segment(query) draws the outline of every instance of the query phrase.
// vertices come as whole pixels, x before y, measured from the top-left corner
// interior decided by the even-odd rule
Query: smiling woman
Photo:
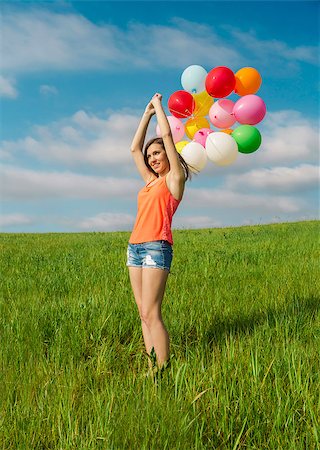
[[[173,254],[172,248],[173,242],[171,228],[172,218],[183,197],[185,182],[190,176],[188,166],[176,149],[173,141],[170,127],[161,102],[162,98],[161,94],[156,94],[148,104],[138,127],[131,146],[132,154],[138,170],[146,184],[140,191],[138,195],[138,211],[134,228],[130,237],[127,253],[127,262],[132,288],[139,312],[144,340],[147,353],[150,357],[154,349],[158,365],[154,369],[163,368],[169,361],[169,336],[162,319],[161,307],[168,275],[170,270]],[[156,113],[162,137],[152,139],[147,143],[143,153],[142,150],[147,129],[151,118]],[[152,362],[149,358],[149,368],[153,370]]]
[[[158,176],[165,170],[168,165],[168,159],[165,151],[163,146],[163,142],[161,138],[154,138],[146,144],[144,154],[144,160],[147,166],[150,167],[155,175]],[[148,148],[151,147],[151,149]]]

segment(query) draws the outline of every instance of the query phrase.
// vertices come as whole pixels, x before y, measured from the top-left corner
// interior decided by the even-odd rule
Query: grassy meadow
[[[320,318],[319,221],[213,229],[174,231],[174,259],[162,308],[164,320],[170,335],[172,364],[157,382],[145,377],[148,366],[137,308],[132,293],[126,265],[127,232],[105,233],[1,234],[0,365],[0,448],[16,450],[41,449],[118,449],[182,449],[266,449],[311,450],[320,448]]]

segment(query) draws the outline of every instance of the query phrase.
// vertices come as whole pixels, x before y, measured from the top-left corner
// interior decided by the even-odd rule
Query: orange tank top
[[[129,243],[135,244],[145,242],[159,240],[167,240],[172,246],[173,242],[171,227],[172,218],[180,202],[181,201],[174,198],[168,188],[166,182],[166,177],[159,177],[155,184],[149,186],[154,180],[150,182],[139,191],[138,196],[138,212],[133,230],[129,240]]]

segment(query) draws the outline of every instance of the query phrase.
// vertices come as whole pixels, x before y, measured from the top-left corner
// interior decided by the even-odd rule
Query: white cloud
[[[265,120],[260,126],[262,137],[262,150],[257,150],[257,164],[285,164],[297,161],[302,162],[315,162],[319,160],[319,133],[318,124],[298,111],[292,110],[284,110],[275,112],[268,112]]]
[[[302,45],[294,47],[289,47],[285,42],[274,39],[266,40],[259,39],[253,31],[247,32],[228,27],[235,40],[247,51],[256,58],[258,58],[262,61],[267,61],[269,65],[271,60],[282,59],[283,61],[296,62],[306,62],[311,64],[318,65],[319,60],[318,57],[318,48],[314,46],[308,46]]]
[[[262,135],[263,142],[262,147],[263,151],[258,153],[257,162],[263,164],[280,164],[298,161],[303,161],[314,162],[318,160],[319,156],[319,138],[318,131],[310,125],[306,124],[296,125],[288,124],[283,126],[279,126],[272,130]]]
[[[98,27],[82,16],[73,14],[59,14],[43,9],[30,8],[27,12],[16,9],[6,9],[2,24],[3,48],[3,69],[7,71],[26,72],[48,69],[73,69],[100,68],[108,62],[116,61],[120,54],[116,45],[117,31],[113,26]]]
[[[69,167],[75,167],[83,165],[114,170],[117,165],[118,170],[131,171],[133,166],[130,150],[130,145],[141,116],[127,110],[110,112],[105,119],[81,110],[71,116],[44,126],[35,126],[33,134],[16,141],[3,141],[0,145],[0,153],[5,160],[13,160],[27,154],[39,161],[49,162],[53,161]],[[262,143],[258,151],[248,155],[239,154],[237,161],[231,166],[227,170],[233,172],[248,170],[258,166],[286,165],[294,163],[316,163],[319,159],[319,137],[317,125],[297,111],[269,112],[263,124],[261,124]],[[209,174],[214,171],[225,174],[226,168],[217,168],[209,161],[204,173]],[[146,139],[154,135],[156,122],[151,122],[148,131]]]
[[[11,79],[7,78],[0,75],[0,97],[5,97],[14,99],[18,97],[18,93],[14,85],[16,83]]]
[[[295,213],[300,211],[304,206],[303,200],[284,196],[261,194],[261,195],[236,192],[230,190],[221,188],[211,189],[195,189],[187,187],[186,192],[186,197],[184,201],[186,207],[199,208],[209,208],[212,212],[215,209],[234,210],[259,213],[259,211],[270,214],[285,213]]]
[[[7,227],[23,225],[29,225],[33,223],[33,220],[28,216],[23,214],[17,213],[15,214],[7,214],[0,216],[0,227]]]
[[[236,65],[241,63],[242,59],[241,55],[234,47],[227,44],[220,38],[210,26],[188,21],[180,18],[173,18],[171,26],[155,25],[145,25],[138,23],[133,23],[129,24],[126,36],[127,41],[130,45],[126,44],[127,51],[131,52],[131,56],[132,62],[135,66],[139,66],[151,69],[157,66],[162,68],[166,67],[179,68],[190,65],[190,55],[196,55],[197,62],[202,64],[209,70],[217,65]],[[210,62],[211,66],[207,68],[208,54],[210,55]]]
[[[227,176],[225,185],[228,189],[237,190],[249,190],[264,189],[265,191],[284,192],[288,193],[295,192],[301,192],[306,190],[315,189],[319,186],[319,167],[306,164],[302,164],[294,168],[284,167],[275,167],[271,169],[257,169],[238,175]]]
[[[179,215],[173,217],[172,228],[176,229],[183,228],[187,229],[208,228],[221,227],[221,221],[216,221],[213,217],[200,215],[186,216]]]
[[[84,219],[78,223],[75,224],[75,226],[83,230],[90,231],[88,230],[97,231],[128,231],[132,229],[134,223],[135,217],[129,214],[119,213],[100,213],[98,215]]]
[[[217,36],[210,27],[189,22],[178,18],[170,26],[156,25],[146,25],[135,22],[129,23],[127,29],[123,30],[113,25],[107,24],[94,24],[83,16],[73,13],[62,14],[43,9],[32,8],[27,11],[11,10],[7,8],[3,22],[3,70],[10,72],[24,72],[48,69],[67,70],[90,69],[119,70],[127,67],[153,70],[156,65],[160,67],[178,67],[189,63],[191,54],[196,54],[198,61],[207,61],[207,55],[210,54],[212,63],[218,62],[226,64],[239,61],[239,54],[234,48],[223,43]]]
[[[217,65],[240,67],[247,59],[247,54],[250,50],[252,62],[259,60],[270,65],[274,59],[286,62],[306,62],[317,64],[317,56],[314,47],[300,46],[291,48],[284,42],[272,40],[261,40],[251,33],[230,29],[231,44],[217,35],[214,27],[174,17],[169,25],[151,24],[147,25],[132,21],[123,29],[107,23],[96,24],[74,12],[60,13],[33,6],[26,10],[6,8],[2,25],[3,45],[3,70],[8,73],[23,73],[42,70],[77,70],[100,69],[111,71],[134,69],[152,70],[156,67],[166,68],[171,67],[181,68],[190,64],[190,55],[196,55],[197,63],[206,65],[210,54],[210,67],[205,67],[209,70]],[[234,46],[237,42],[239,50]]]
[[[142,185],[142,181],[132,178],[132,172],[137,175],[129,150],[131,141],[140,118],[136,113],[126,111],[110,112],[106,119],[80,110],[71,116],[45,126],[35,126],[33,134],[20,140],[2,143],[2,152],[12,165],[4,165],[0,174],[2,185],[2,195],[4,200],[22,200],[55,198],[64,199],[76,198],[87,199],[114,199],[136,201],[136,194]],[[291,218],[312,215],[315,209],[303,194],[296,198],[287,195],[278,195],[309,188],[316,183],[316,165],[309,163],[317,159],[318,142],[316,128],[313,123],[296,111],[280,111],[274,113],[270,112],[263,126],[262,134],[264,139],[262,148],[250,155],[239,155],[238,161],[233,165],[226,168],[220,168],[209,162],[204,173],[200,173],[196,180],[199,189],[187,185],[184,206],[185,218],[178,215],[174,218],[173,227],[205,228],[219,226],[226,223],[226,216],[231,223],[240,223],[252,217],[256,224],[260,216],[270,221],[272,217]],[[117,229],[129,229],[128,221],[121,222],[121,216],[97,216],[82,221],[83,229],[92,229],[96,226],[106,230]],[[26,156],[40,162],[55,162],[61,166],[61,170],[52,171],[23,169],[21,164]],[[90,165],[94,171],[98,169],[113,176],[108,177],[84,175],[66,171],[66,167],[81,166],[86,172]],[[203,189],[203,182],[208,183],[208,177],[213,177],[213,183],[219,182],[221,187],[212,189]],[[288,135],[296,136],[289,146]],[[193,214],[194,209],[200,212],[199,217]],[[223,217],[222,221],[216,221],[217,217]],[[294,132],[301,126],[299,134]],[[124,178],[121,173],[130,176]],[[229,218],[233,214],[233,222]]]
[[[40,94],[44,95],[45,96],[56,95],[58,94],[58,90],[55,86],[49,85],[41,85],[39,89]]]
[[[2,166],[0,173],[2,188],[2,200],[26,200],[56,198],[69,199],[107,199],[124,198],[135,199],[135,194],[141,187],[141,183],[133,179],[121,179],[113,177],[100,177],[76,174],[71,172],[41,172],[34,170],[18,168],[11,166]]]
[[[3,141],[0,145],[0,152],[4,160],[13,160],[25,154],[39,161],[48,162],[54,161],[66,166],[73,167],[82,165],[105,168],[106,172],[111,166],[118,166],[118,170],[132,168],[133,164],[130,152],[130,145],[140,118],[132,113],[118,111],[110,114],[107,119],[101,119],[96,116],[83,111],[79,111],[71,117],[52,123],[47,126],[35,126],[33,135],[14,141]],[[155,126],[150,125],[148,135],[152,132],[153,127],[155,136]]]

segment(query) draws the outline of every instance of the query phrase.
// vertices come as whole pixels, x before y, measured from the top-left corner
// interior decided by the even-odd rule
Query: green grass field
[[[30,234],[1,234],[0,359],[1,363],[0,396],[0,445],[2,449],[138,449],[296,449],[311,450],[320,448],[320,319],[319,221],[216,229],[174,231],[174,260],[163,304],[163,315],[171,340],[172,364],[157,383],[145,377],[148,365],[145,355],[140,323],[125,264],[128,233]]]

